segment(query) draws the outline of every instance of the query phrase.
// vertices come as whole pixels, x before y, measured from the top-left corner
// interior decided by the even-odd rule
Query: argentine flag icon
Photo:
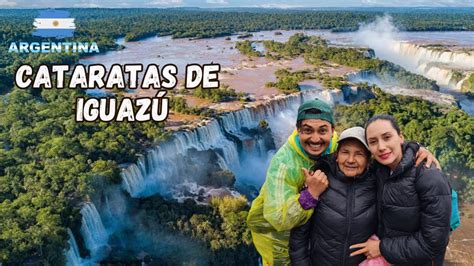
[[[58,10],[44,10],[40,12],[38,17],[34,20],[33,24],[35,27],[33,34],[34,36],[45,37],[54,37],[60,39],[60,38],[71,37],[73,36],[75,28],[74,18],[70,18],[69,15],[70,15],[68,11]]]

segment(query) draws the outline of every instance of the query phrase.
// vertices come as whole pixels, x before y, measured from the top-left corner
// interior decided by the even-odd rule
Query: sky
[[[75,0],[37,0],[33,1],[29,0],[0,0],[0,8],[54,8],[77,7],[103,7],[128,8],[132,7],[142,8],[192,7],[210,8],[241,7],[285,8],[329,7],[415,7],[419,6],[430,7],[474,7],[474,0],[301,0],[297,1],[279,0],[265,0],[261,1],[257,0]]]

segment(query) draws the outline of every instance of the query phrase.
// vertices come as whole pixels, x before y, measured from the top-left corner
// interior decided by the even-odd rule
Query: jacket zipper
[[[354,199],[353,201],[354,193],[354,181],[351,181],[351,182],[348,189],[348,196],[346,204],[346,211],[348,219],[347,234],[346,233],[344,248],[342,265],[346,265],[346,259],[349,252],[348,250],[349,246],[349,238],[351,234],[352,216],[353,208]]]

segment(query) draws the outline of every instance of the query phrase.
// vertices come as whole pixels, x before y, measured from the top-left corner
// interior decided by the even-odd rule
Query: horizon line
[[[8,9],[9,10],[13,10],[18,9],[25,10],[32,9],[30,10],[43,9],[234,9],[238,8],[253,9],[276,9],[280,10],[297,9],[337,9],[356,8],[363,9],[386,8],[397,8],[402,9],[413,8],[436,9],[456,9],[465,8],[474,9],[474,6],[435,6],[437,7],[429,6],[346,6],[342,7],[336,6],[320,6],[310,7],[312,6],[304,7],[305,6],[297,7],[270,7],[248,6],[217,7],[209,7],[187,6],[181,6],[159,7],[149,7],[151,6],[143,7],[100,7],[102,6],[94,7],[76,7],[72,6],[70,7],[0,7],[0,11]]]

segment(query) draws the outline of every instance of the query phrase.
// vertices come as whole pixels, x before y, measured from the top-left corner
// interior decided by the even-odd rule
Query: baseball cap
[[[339,137],[338,142],[339,143],[344,140],[352,138],[354,138],[358,140],[369,150],[368,146],[366,142],[365,133],[365,129],[361,127],[353,127],[345,130],[341,133]]]
[[[299,108],[298,110],[297,121],[308,119],[317,119],[324,120],[330,122],[333,126],[334,122],[333,113],[331,106],[327,103],[326,102],[316,98],[316,99],[304,102]],[[306,112],[311,109],[315,109],[317,111],[315,112]]]

